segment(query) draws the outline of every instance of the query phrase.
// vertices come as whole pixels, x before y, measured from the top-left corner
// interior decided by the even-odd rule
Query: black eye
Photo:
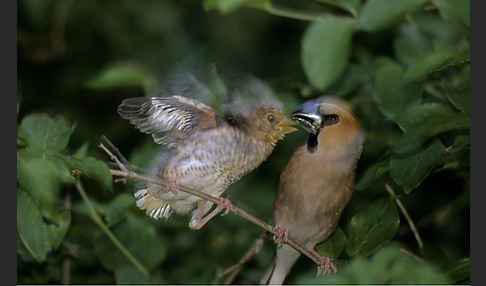
[[[267,117],[267,118],[269,122],[273,122],[274,120],[274,116],[271,114],[270,113]]]

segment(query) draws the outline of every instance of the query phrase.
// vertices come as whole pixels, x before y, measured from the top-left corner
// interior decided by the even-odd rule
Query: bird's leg
[[[189,224],[189,227],[192,229],[199,230],[208,222],[214,217],[220,213],[224,208],[225,212],[222,215],[228,214],[232,207],[232,204],[230,200],[226,198],[220,198],[221,204],[217,206],[214,210],[207,214],[213,205],[213,203],[208,201],[198,201],[196,210],[194,212]]]
[[[332,270],[335,274],[337,271],[337,269],[333,262],[331,261],[330,257],[326,256],[321,256],[317,251],[313,250],[310,251],[317,257],[319,261],[317,269],[317,273],[316,276],[320,276],[320,275],[329,273],[329,270]]]
[[[277,244],[281,244],[282,242],[286,242],[288,239],[288,230],[285,228],[281,226],[277,225],[274,229],[275,233],[273,237],[275,243]]]

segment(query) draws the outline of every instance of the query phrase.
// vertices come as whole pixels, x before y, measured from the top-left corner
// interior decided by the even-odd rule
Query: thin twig
[[[244,264],[251,260],[254,256],[260,252],[263,246],[267,232],[264,232],[252,245],[245,254],[239,261],[239,262],[227,268],[221,275],[222,276],[226,276],[224,275],[230,274],[227,279],[226,279],[224,284],[227,285],[231,285],[234,280],[240,272]]]
[[[394,199],[400,210],[406,219],[410,227],[410,228],[414,234],[415,238],[417,241],[419,248],[419,249],[423,249],[423,243],[419,233],[415,225],[415,224],[409,215],[408,212],[404,206],[401,201],[396,195],[393,189],[387,184],[385,184],[385,187],[387,191]]]
[[[136,268],[146,276],[149,276],[149,272],[132,254],[118,239],[105,224],[97,213],[94,207],[91,203],[86,194],[82,186],[80,181],[78,180],[75,185],[82,198],[86,204],[90,213],[91,218],[109,238],[115,245],[125,256]]]
[[[415,254],[403,248],[400,248],[400,252],[404,253],[410,256],[420,262],[424,262],[424,260]]]
[[[66,255],[66,256],[62,258],[61,267],[61,284],[65,285],[69,285],[70,283],[71,260],[71,259],[70,255]],[[64,199],[64,207],[67,211],[71,212],[72,203],[71,199],[71,195],[68,191]]]
[[[236,215],[241,217],[273,234],[277,234],[274,229],[274,227],[261,219],[252,215],[245,210],[232,203],[230,211]],[[169,187],[167,182],[161,178],[147,177],[131,171],[109,170],[113,176],[136,179],[157,184],[162,186]],[[224,206],[225,204],[224,200],[219,197],[215,197],[206,193],[180,185],[178,185],[177,190],[190,194],[211,202],[219,206]],[[286,243],[309,258],[317,264],[319,265],[320,261],[319,257],[316,256],[306,248],[302,246],[294,240],[290,238],[283,242]],[[110,158],[115,157],[101,142],[98,146],[101,148],[107,153]],[[123,168],[127,169],[124,165]]]

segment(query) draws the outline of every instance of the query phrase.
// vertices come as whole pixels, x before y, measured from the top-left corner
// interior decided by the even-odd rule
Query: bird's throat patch
[[[317,150],[318,146],[318,138],[319,132],[318,130],[317,134],[310,133],[307,142],[307,148],[310,153],[314,153]]]

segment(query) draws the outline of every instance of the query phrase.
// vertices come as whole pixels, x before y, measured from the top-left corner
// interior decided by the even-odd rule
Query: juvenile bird
[[[287,244],[279,243],[289,237],[295,240],[312,252],[321,262],[318,268],[318,274],[327,272],[330,268],[336,271],[335,267],[328,257],[322,257],[313,249],[317,244],[326,240],[333,232],[339,220],[341,213],[352,195],[357,162],[361,154],[364,135],[357,120],[347,104],[337,99],[329,97],[322,97],[304,103],[300,110],[293,113],[292,118],[302,124],[305,129],[310,132],[307,144],[298,147],[290,159],[280,176],[278,193],[274,203],[274,216],[277,234],[275,238],[277,243],[276,257],[273,265],[262,280],[263,283],[274,284],[282,284],[296,261],[300,257],[300,253]]]
[[[168,188],[155,184],[147,184],[136,192],[137,206],[155,219],[163,217],[168,218],[172,211],[182,214],[192,212],[189,224],[190,229],[199,229],[225,208],[230,208],[229,200],[223,200],[225,207],[218,206],[210,213],[213,203],[177,190],[179,186],[195,189],[218,197],[233,183],[260,165],[272,152],[277,142],[284,138],[285,134],[295,131],[292,121],[286,118],[281,111],[281,104],[266,85],[253,78],[244,87],[256,96],[244,97],[241,91],[232,92],[235,99],[232,104],[225,105],[224,114],[194,98],[173,94],[166,97],[146,97],[125,99],[118,108],[119,114],[142,132],[151,134],[155,142],[166,146],[153,161],[150,174],[168,181]],[[187,88],[180,92],[191,96],[196,90],[208,93],[210,89],[204,87],[202,82],[189,73],[186,77],[193,88]]]

